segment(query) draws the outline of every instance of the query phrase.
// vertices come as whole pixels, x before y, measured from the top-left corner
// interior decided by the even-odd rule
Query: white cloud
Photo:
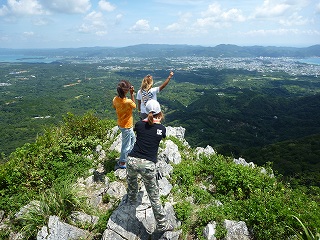
[[[199,3],[203,3],[203,0],[156,0],[154,1],[161,4],[176,5],[184,5],[182,6],[191,5],[198,5]]]
[[[320,14],[320,1],[316,6],[316,13],[319,14]]]
[[[192,17],[192,13],[188,12],[184,13],[179,13],[179,21],[181,22],[185,22],[185,23],[189,22],[190,18]]]
[[[108,2],[104,0],[100,0],[98,4],[99,4],[100,9],[105,11],[110,12],[114,11],[116,7],[109,2]]]
[[[91,26],[90,26],[87,24],[82,24],[78,29],[79,32],[82,33],[88,33],[92,30]]]
[[[131,27],[130,30],[133,31],[143,32],[148,31],[150,30],[150,26],[148,21],[144,19],[141,19],[137,21],[134,26]]]
[[[90,0],[42,0],[44,6],[45,6],[52,11],[56,12],[65,13],[84,13],[88,11],[91,7]]]
[[[221,28],[226,27],[231,25],[226,22],[225,23],[218,21],[217,20],[215,17],[208,17],[206,18],[201,18],[196,20],[195,26],[204,27],[202,28],[208,27]]]
[[[280,29],[276,29],[266,30],[262,29],[258,30],[254,30],[246,32],[245,35],[253,36],[255,37],[259,37],[264,36],[262,37],[269,36],[279,36],[298,35],[299,35],[319,36],[320,32],[316,30],[308,30],[290,29],[286,29],[282,28]]]
[[[9,12],[9,10],[7,6],[3,5],[0,9],[0,16],[4,16],[8,14]]]
[[[8,0],[7,2],[7,6],[3,6],[2,9],[15,15],[20,15],[18,16],[25,15],[39,15],[46,14],[46,12],[43,8],[41,4],[36,0],[23,0],[19,1],[15,0]]]
[[[190,23],[190,19],[192,16],[192,14],[187,12],[188,13],[179,13],[179,18],[177,22],[171,24],[166,27],[166,30],[175,32],[179,31],[180,32],[185,32],[189,31],[190,27],[189,21]]]
[[[209,5],[207,10],[201,13],[203,17],[197,19],[195,25],[201,27],[211,27],[220,28],[230,26],[232,22],[244,22],[247,18],[243,15],[241,10],[234,8],[228,10],[224,10],[220,8],[222,7],[217,3],[214,3]]]
[[[283,19],[280,19],[279,22],[282,25],[287,27],[294,26],[300,26],[305,25],[310,22],[309,20],[304,18],[296,13],[293,14],[287,18]]]
[[[95,34],[98,36],[102,36],[107,35],[107,31],[97,31]]]
[[[167,30],[172,31],[177,31],[181,30],[181,25],[178,23],[174,23],[169,25],[166,27]]]
[[[105,31],[106,33],[106,25],[105,23],[103,14],[100,12],[93,11],[91,12],[85,16],[84,21],[85,19],[85,23],[84,23],[79,27],[78,31],[84,33],[97,33],[95,34],[100,35],[104,34]]]
[[[223,21],[234,22],[244,22],[246,19],[242,14],[241,10],[235,9],[234,8],[226,12],[223,12],[221,15]]]
[[[93,11],[89,13],[85,18],[85,20],[91,22],[92,25],[99,26],[105,26],[103,15],[101,12],[97,12]]]
[[[35,18],[37,19],[32,19],[32,21],[33,25],[37,26],[41,26],[48,25],[50,21],[51,22],[53,21],[45,18]]]
[[[260,7],[256,8],[254,15],[254,16],[259,18],[270,17],[275,17],[283,15],[286,11],[290,9],[291,5],[286,2],[286,1],[270,0],[264,0],[263,5]]]
[[[29,37],[29,36],[33,36],[34,34],[35,33],[31,31],[29,32],[23,32],[23,35]]]
[[[117,14],[115,18],[115,24],[119,24],[122,20],[123,16],[122,14]]]

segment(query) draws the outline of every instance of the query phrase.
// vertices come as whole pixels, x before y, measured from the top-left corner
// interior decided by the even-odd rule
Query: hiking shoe
[[[161,227],[157,227],[156,231],[158,232],[162,232],[173,231],[174,230],[174,226],[170,223],[167,223],[165,226]]]
[[[126,169],[126,162],[120,162],[118,161],[115,167],[115,170],[120,169],[118,168],[122,169]]]

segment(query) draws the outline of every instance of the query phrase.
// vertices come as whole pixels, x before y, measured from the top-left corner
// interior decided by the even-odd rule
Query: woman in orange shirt
[[[132,112],[136,107],[134,95],[134,88],[129,81],[122,80],[118,83],[117,90],[118,95],[114,97],[113,102],[113,107],[115,108],[117,116],[117,123],[122,135],[122,142],[120,158],[117,164],[116,168],[120,168],[125,169],[126,167],[127,155],[132,149],[134,145],[136,138],[133,129],[133,116]],[[130,92],[130,99],[126,97],[126,93]]]

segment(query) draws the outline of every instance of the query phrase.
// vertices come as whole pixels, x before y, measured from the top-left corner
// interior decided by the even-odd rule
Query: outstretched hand
[[[134,92],[134,87],[132,85],[130,88],[130,94],[132,95]]]
[[[174,72],[172,71],[170,71],[169,75],[170,79],[174,74]]]

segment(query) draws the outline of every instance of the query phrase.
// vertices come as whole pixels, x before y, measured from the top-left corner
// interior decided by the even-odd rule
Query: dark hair
[[[117,90],[118,95],[120,98],[124,98],[126,94],[126,92],[130,90],[131,86],[132,86],[130,82],[126,80],[122,80],[118,83]]]
[[[157,114],[153,115],[152,111],[151,113],[150,111],[147,118],[148,119],[148,123],[149,125],[153,125],[154,123],[154,118],[155,116],[155,118],[160,117],[161,120],[164,119],[164,114],[161,112],[160,112]]]

